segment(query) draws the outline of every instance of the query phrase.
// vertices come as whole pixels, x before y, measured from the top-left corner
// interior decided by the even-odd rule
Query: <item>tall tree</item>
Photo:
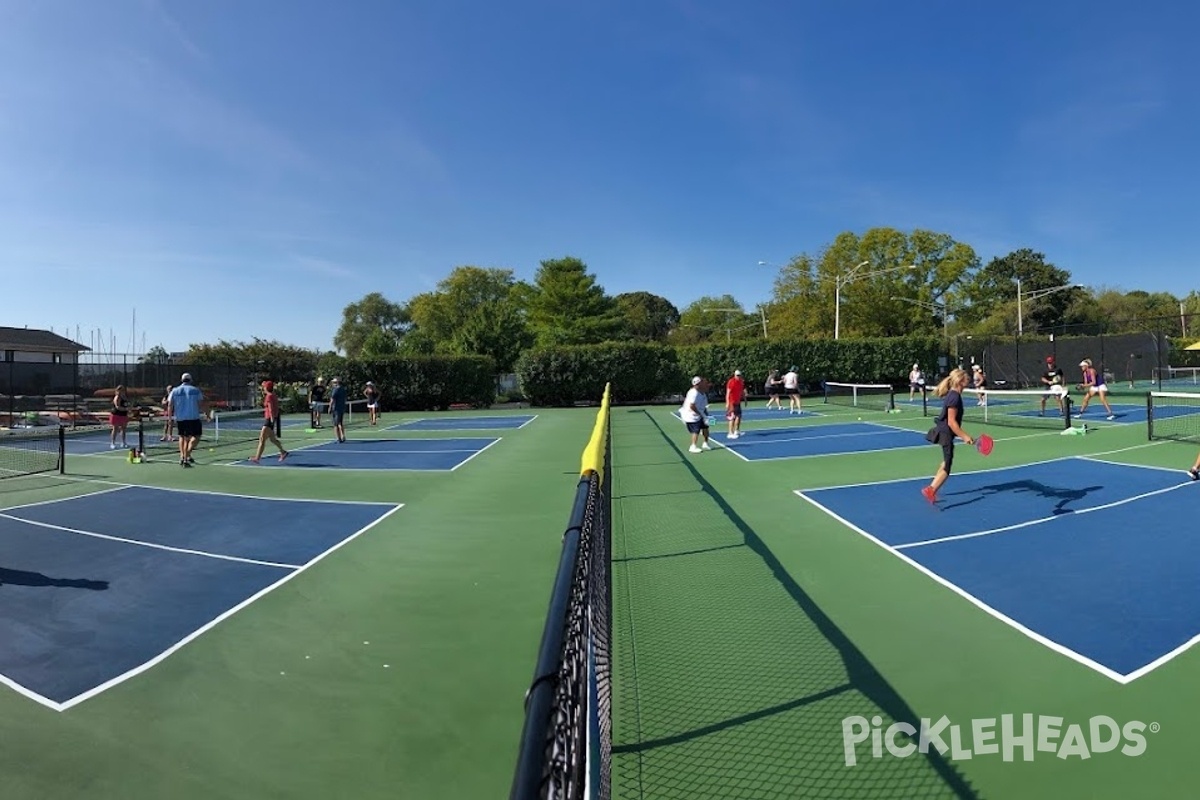
[[[682,345],[706,342],[727,342],[761,337],[761,324],[757,315],[748,314],[740,302],[730,294],[719,296],[704,296],[689,304],[680,314],[679,325],[669,338],[672,343]]]
[[[542,261],[527,302],[528,318],[538,344],[590,344],[618,338],[622,328],[622,317],[615,303],[587,270],[586,264],[578,258],[566,258]]]
[[[507,269],[459,266],[438,284],[435,291],[413,296],[408,305],[414,325],[444,350],[454,351],[453,342],[460,326],[479,308],[488,304],[513,300],[517,283],[512,270]]]
[[[679,324],[680,312],[677,307],[665,298],[645,291],[618,294],[614,300],[623,317],[627,337],[637,341],[665,341],[670,331]]]
[[[408,310],[402,305],[388,301],[380,292],[372,292],[358,301],[347,305],[343,311],[343,320],[334,338],[334,346],[352,358],[361,355],[365,343],[374,331],[383,331],[391,335],[399,342],[411,327],[411,319]]]
[[[463,320],[454,334],[453,345],[456,351],[463,354],[485,355],[493,357],[498,372],[503,374],[512,372],[515,363],[522,351],[533,344],[534,339],[519,308],[510,300],[492,300],[479,305]]]
[[[978,272],[964,289],[971,306],[963,315],[969,321],[991,332],[1015,332],[1021,329],[1031,331],[1061,323],[1073,301],[1083,290],[1070,287],[1071,273],[1046,261],[1044,254],[1023,248],[992,260]]]

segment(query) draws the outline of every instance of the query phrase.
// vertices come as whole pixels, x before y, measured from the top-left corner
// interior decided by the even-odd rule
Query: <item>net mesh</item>
[[[839,405],[857,408],[890,411],[895,409],[895,391],[892,386],[885,384],[863,384],[836,382],[825,382],[824,387],[824,400],[826,404]]]
[[[30,429],[7,429],[0,432],[0,478],[9,478],[63,470],[64,463],[64,448],[63,444],[64,430],[58,426],[46,427],[28,428]]]
[[[1065,429],[1071,427],[1072,403],[1069,395],[1060,395],[1050,391],[1027,389],[978,389],[968,388],[963,390],[964,416],[968,419],[982,419],[985,423],[1017,427]],[[931,402],[927,408],[927,413],[940,413],[940,404]]]
[[[1163,439],[1190,441],[1200,440],[1200,393],[1174,392],[1152,392],[1147,392],[1147,411],[1148,435],[1150,440]]]

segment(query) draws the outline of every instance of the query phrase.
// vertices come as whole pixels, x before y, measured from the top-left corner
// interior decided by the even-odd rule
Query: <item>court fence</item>
[[[143,408],[160,406],[168,385],[178,385],[184,372],[192,374],[194,384],[202,388],[209,402],[221,408],[235,409],[254,407],[257,381],[253,371],[232,363],[214,364],[184,364],[171,361],[151,361],[135,354],[83,354],[78,363],[0,362],[0,425],[29,424],[64,424],[70,427],[107,421],[116,387],[124,385],[132,405]]]
[[[532,682],[525,699],[525,721],[509,800],[608,800],[611,796],[611,474],[610,385],[606,385],[591,438],[582,455],[580,477],[568,526],[563,534],[562,547]]]

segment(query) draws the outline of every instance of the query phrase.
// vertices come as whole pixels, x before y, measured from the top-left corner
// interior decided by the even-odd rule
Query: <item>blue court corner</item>
[[[1181,471],[1118,464],[1085,457],[1073,457],[1038,464],[952,475],[933,506],[919,494],[929,478],[795,491],[801,497],[991,614],[1045,645],[1123,684],[1143,675],[1200,641],[1200,594],[1196,590],[1196,564],[1200,562],[1200,540],[1194,522],[1200,487]]]
[[[125,486],[68,499],[3,509],[0,518],[0,681],[31,698],[60,712],[144,671],[233,613],[367,531],[403,506],[398,504],[273,499],[145,487]]]

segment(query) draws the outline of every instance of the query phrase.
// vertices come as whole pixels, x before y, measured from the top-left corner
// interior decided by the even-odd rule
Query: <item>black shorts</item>
[[[708,429],[707,421],[702,420],[698,422],[687,422],[686,426],[689,433],[696,434]]]
[[[199,438],[202,434],[202,425],[201,420],[197,419],[191,420],[177,420],[177,432],[180,437],[192,437]]]
[[[943,453],[943,459],[945,470],[949,473],[953,464],[955,448],[955,434],[947,427],[936,425],[927,432],[926,438],[931,443],[940,445]]]
[[[742,405],[739,401],[739,403],[734,403],[731,405],[729,410],[736,419],[742,417]]]
[[[276,423],[274,419],[268,418],[264,418],[263,426],[261,427],[274,431],[276,428]]]
[[[345,412],[341,410],[335,410],[331,412],[332,421],[335,426],[343,424]]]

